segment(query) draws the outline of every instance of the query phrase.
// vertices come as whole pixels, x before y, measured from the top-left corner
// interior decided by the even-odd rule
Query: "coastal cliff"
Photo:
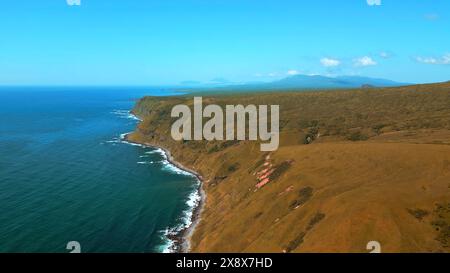
[[[170,117],[172,107],[178,104],[193,106],[193,96],[161,97],[145,97],[138,101],[132,112],[142,119],[135,132],[126,137],[131,141],[161,147],[170,151],[176,161],[201,175],[206,195],[198,224],[188,237],[191,252],[368,252],[366,246],[369,241],[379,241],[383,252],[449,252],[450,229],[450,83],[390,88],[310,92],[287,92],[219,95],[203,95],[203,103],[221,105],[280,104],[280,148],[273,152],[261,152],[258,141],[175,141],[171,136],[171,126],[175,119]]]

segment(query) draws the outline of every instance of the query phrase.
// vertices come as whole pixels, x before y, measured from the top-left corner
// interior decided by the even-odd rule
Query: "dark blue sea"
[[[171,165],[161,150],[129,144],[120,139],[123,134],[134,130],[139,121],[129,113],[137,99],[145,95],[173,95],[169,90],[154,88],[116,88],[0,87],[0,252],[71,252],[66,248],[69,241],[76,241],[81,245],[81,252],[168,252],[173,247],[166,235],[190,224],[192,209],[200,199],[197,192],[199,184],[194,176]]]

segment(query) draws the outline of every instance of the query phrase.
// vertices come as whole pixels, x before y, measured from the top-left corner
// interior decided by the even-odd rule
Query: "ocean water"
[[[136,100],[145,95],[171,95],[170,91],[153,88],[17,88],[1,87],[0,92],[0,252],[71,252],[66,248],[68,241],[77,241],[81,246],[81,252],[166,252],[171,250],[171,242],[166,235],[189,224],[193,206],[197,204],[199,197],[197,193],[199,183],[194,176],[169,164],[162,150],[128,144],[120,139],[123,134],[134,130],[138,120],[129,113]]]

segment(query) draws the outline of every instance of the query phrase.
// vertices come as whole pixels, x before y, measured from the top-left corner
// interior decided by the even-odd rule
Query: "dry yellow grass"
[[[179,103],[193,103],[190,96],[174,98],[144,98],[136,105],[135,112],[144,118],[137,131],[129,137],[133,140],[161,146],[170,149],[176,159],[204,175],[207,198],[201,221],[192,238],[193,252],[368,252],[365,245],[370,241],[380,241],[383,252],[449,252],[450,222],[450,83],[430,85],[379,89],[301,93],[297,92],[235,95],[231,96],[217,95],[204,97],[204,102],[220,104],[279,104],[282,129],[279,149],[271,154],[270,162],[276,166],[293,159],[289,168],[260,190],[255,191],[255,171],[260,170],[267,154],[259,152],[259,143],[244,141],[233,143],[197,141],[176,142],[170,138],[170,108]],[[315,139],[311,144],[305,145],[305,136],[313,134]]]

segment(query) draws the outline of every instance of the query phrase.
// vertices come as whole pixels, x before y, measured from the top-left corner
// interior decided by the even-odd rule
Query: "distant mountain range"
[[[215,88],[226,89],[230,88],[242,90],[243,89],[328,89],[351,88],[387,87],[407,85],[409,84],[397,82],[391,80],[357,76],[345,76],[331,77],[316,75],[295,75],[283,79],[271,82],[238,83],[235,84],[229,83],[218,86],[219,85],[203,84],[197,83],[194,87]]]
[[[281,80],[270,83],[267,84],[274,88],[305,88],[309,89],[340,88],[348,88],[371,87],[369,86],[378,87],[387,87],[405,85],[405,83],[401,83],[389,80],[365,77],[355,76],[349,76],[329,77],[317,75],[310,76],[306,75],[295,75]]]

